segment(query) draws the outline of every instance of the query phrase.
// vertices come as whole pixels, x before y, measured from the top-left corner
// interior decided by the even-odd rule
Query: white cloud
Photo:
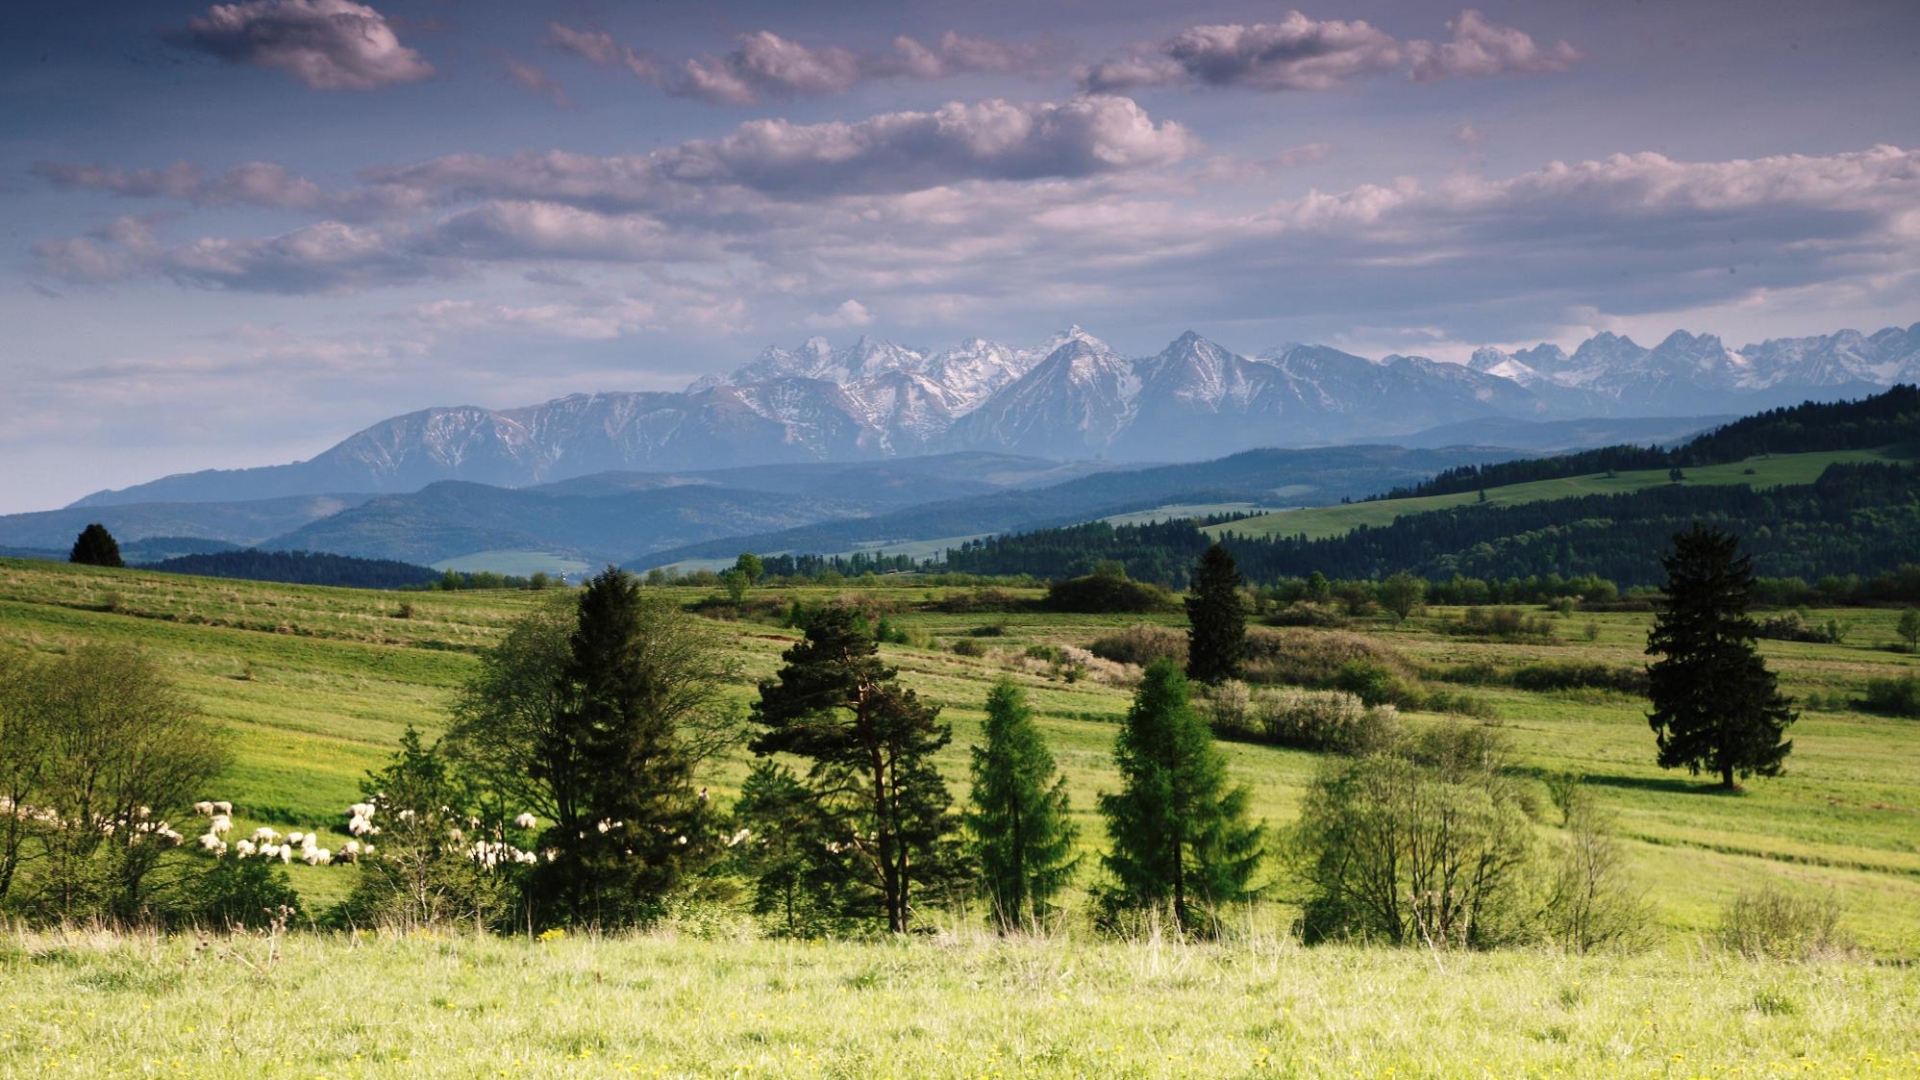
[[[372,7],[349,0],[248,0],[242,3],[218,4],[189,21],[186,31],[176,37],[181,43],[227,61],[286,70],[289,75],[313,88],[366,90],[425,79],[435,71],[420,53],[402,44],[384,16]]]
[[[854,299],[848,299],[830,312],[811,314],[803,320],[807,327],[815,329],[832,329],[870,326],[876,319],[866,305]]]
[[[162,169],[124,170],[103,166],[40,160],[31,166],[30,173],[60,188],[98,190],[129,198],[168,197],[204,206],[246,205],[329,216],[354,221],[410,216],[429,207],[424,197],[414,190],[390,185],[373,184],[342,191],[331,191],[310,180],[293,174],[278,164],[254,161],[245,163],[209,180],[198,167],[182,160]]]
[[[546,98],[558,107],[567,108],[573,104],[565,89],[543,69],[510,56],[502,56],[504,71],[512,82],[532,93]]]
[[[652,82],[659,78],[659,72],[654,63],[628,47],[620,45],[606,32],[575,29],[556,22],[549,25],[549,40],[558,48],[602,67],[622,67],[641,80]]]
[[[1430,82],[1450,78],[1461,79],[1554,73],[1569,69],[1581,59],[1581,53],[1564,40],[1543,48],[1528,34],[1517,29],[1493,25],[1477,10],[1469,8],[1447,23],[1452,39],[1440,44],[1423,41],[1408,42],[1407,50],[1410,60],[1410,77],[1417,82]]]

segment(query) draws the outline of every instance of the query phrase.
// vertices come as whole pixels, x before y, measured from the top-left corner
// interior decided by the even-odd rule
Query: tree
[[[555,825],[545,836],[559,857],[541,866],[540,890],[574,920],[617,923],[635,920],[678,881],[685,866],[705,853],[703,793],[696,794],[692,776],[695,759],[681,730],[682,723],[718,710],[722,674],[710,641],[668,599],[644,595],[633,576],[611,567],[591,580],[579,596],[577,622],[569,640],[569,655],[561,675],[559,708],[538,743],[534,774],[550,788]]]
[[[972,747],[970,807],[964,818],[980,873],[980,887],[1002,932],[1035,923],[1051,914],[1054,898],[1068,881],[1079,861],[1073,852],[1077,831],[1070,819],[1065,777],[1059,775],[1021,690],[1005,678],[992,687],[986,703],[985,746]]]
[[[720,574],[719,579],[729,598],[733,603],[738,604],[744,599],[752,581],[746,571],[736,567],[727,570]]]
[[[1214,542],[1203,554],[1192,575],[1191,595],[1184,601],[1190,624],[1187,676],[1195,681],[1214,684],[1238,677],[1246,649],[1246,609],[1240,590],[1242,580],[1232,556],[1220,542]]]
[[[452,710],[452,722],[441,746],[462,773],[474,780],[493,810],[508,818],[527,811],[548,822],[560,819],[559,799],[553,782],[556,774],[543,754],[559,748],[550,742],[566,700],[564,678],[572,655],[570,639],[578,623],[578,601],[562,593],[529,609],[509,623],[501,640],[481,653],[479,669],[461,688]]]
[[[734,809],[737,841],[735,858],[741,871],[754,882],[751,909],[755,915],[778,917],[783,933],[794,937],[813,933],[837,921],[846,904],[845,883],[829,845],[834,841],[822,832],[823,818],[816,811],[812,793],[789,768],[768,759],[755,762],[743,784]]]
[[[98,523],[87,525],[77,537],[69,556],[69,563],[117,568],[125,566],[116,540],[104,526]]]
[[[733,569],[740,571],[745,577],[748,585],[757,584],[765,572],[764,562],[753,552],[741,552],[737,558]]]
[[[1420,608],[1425,601],[1426,583],[1423,579],[1405,572],[1398,572],[1382,581],[1375,592],[1382,606],[1395,616],[1396,621],[1403,621]]]
[[[1113,845],[1104,862],[1116,881],[1104,900],[1111,911],[1168,909],[1181,932],[1215,930],[1220,908],[1252,897],[1251,878],[1263,854],[1262,828],[1247,821],[1248,789],[1228,786],[1225,760],[1190,703],[1188,682],[1172,662],[1162,659],[1149,666],[1116,740],[1114,755],[1124,784],[1119,792],[1100,795],[1099,804]]]
[[[6,899],[18,871],[29,832],[38,827],[31,801],[40,795],[40,781],[48,766],[49,724],[42,685],[45,667],[23,650],[0,648],[0,903]]]
[[[1737,537],[1699,524],[1673,538],[1672,551],[1662,560],[1667,572],[1666,599],[1649,635],[1646,653],[1662,657],[1649,667],[1652,730],[1656,733],[1659,766],[1666,768],[1685,766],[1696,776],[1703,768],[1720,776],[1722,789],[1736,790],[1735,777],[1778,775],[1793,744],[1782,735],[1797,717],[1756,648],[1759,627],[1746,612],[1754,582],[1750,557],[1739,555]]]
[[[938,710],[895,682],[896,671],[880,662],[873,637],[861,629],[851,608],[828,607],[813,615],[803,640],[786,651],[776,679],[762,682],[753,715],[762,729],[750,746],[760,756],[787,752],[810,762],[805,781],[827,855],[833,856],[851,904],[870,913],[876,905],[890,932],[903,933],[910,927],[915,887],[949,884],[956,863],[948,838],[953,828],[948,790],[931,757],[951,740],[951,727],[938,721]]]
[[[1896,628],[1897,635],[1905,642],[1909,652],[1920,650],[1920,609],[1909,608],[1903,612]]]

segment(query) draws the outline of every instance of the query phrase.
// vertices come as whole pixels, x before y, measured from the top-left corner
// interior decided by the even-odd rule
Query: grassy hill
[[[56,649],[81,640],[119,641],[149,650],[235,741],[236,763],[211,797],[235,801],[242,825],[337,829],[365,771],[382,763],[407,725],[438,732],[455,688],[476,669],[476,652],[531,603],[556,602],[557,593],[500,592],[402,594],[252,583],[0,559],[0,647]],[[1569,770],[1588,775],[1631,837],[1631,856],[1665,927],[1682,932],[1708,928],[1734,892],[1762,881],[1837,891],[1853,932],[1881,954],[1920,957],[1920,774],[1911,767],[1920,744],[1920,724],[1847,712],[1808,712],[1796,728],[1788,775],[1731,798],[1704,793],[1697,782],[1656,769],[1642,701],[1622,696],[1536,693],[1486,688],[1527,769],[1541,776]],[[1104,842],[1094,797],[1117,783],[1108,752],[1129,688],[1094,676],[1073,681],[1022,655],[1029,644],[1082,645],[1134,617],[946,614],[917,609],[927,590],[889,588],[859,595],[908,609],[894,616],[917,644],[885,647],[907,683],[946,709],[956,737],[939,762],[963,793],[968,746],[977,736],[988,682],[1006,673],[1026,685],[1066,775],[1088,848]],[[1562,638],[1592,623],[1594,641],[1522,645],[1479,642],[1437,632],[1438,611],[1400,625],[1361,626],[1367,637],[1419,669],[1578,658],[1625,666],[1641,662],[1648,615],[1577,615]],[[1850,611],[1855,627],[1846,645],[1765,642],[1764,649],[1789,694],[1858,693],[1868,677],[1916,670],[1915,660],[1887,652],[1897,611]],[[1277,826],[1289,822],[1316,763],[1314,754],[1226,743],[1233,776],[1253,789],[1253,813]],[[770,675],[794,634],[758,623],[719,623],[717,629],[741,666],[732,694],[747,701],[755,681]],[[341,870],[294,867],[297,887],[315,904],[342,896],[350,879]],[[724,792],[745,773],[739,754],[711,781]],[[986,657],[957,656],[950,647],[963,638],[988,645]],[[971,630],[1000,623],[1000,636],[974,637]],[[794,591],[817,600],[839,592]]]
[[[1341,536],[1362,525],[1383,526],[1405,515],[1479,503],[1479,492],[1458,493],[1284,510],[1205,529],[1213,536],[1227,530],[1242,536],[1303,535],[1312,540]],[[1888,460],[1891,456],[1887,450],[1857,450],[1762,456],[1728,464],[1695,467],[1684,470],[1686,484],[1717,485],[1739,484],[1759,488],[1812,483],[1829,464]],[[1500,506],[1597,494],[1616,494],[1643,490],[1672,483],[1666,469],[1601,473],[1485,488],[1486,504]]]

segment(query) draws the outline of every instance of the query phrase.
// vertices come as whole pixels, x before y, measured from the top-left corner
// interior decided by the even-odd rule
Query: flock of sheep
[[[260,858],[289,864],[297,860],[314,867],[354,863],[377,852],[372,838],[382,831],[374,822],[376,803],[358,802],[348,807],[346,831],[353,837],[336,848],[323,847],[318,831],[294,831],[284,834],[268,826],[257,827],[249,837],[228,842],[233,826],[230,801],[201,801],[194,805],[195,812],[208,819],[207,831],[197,838],[201,849],[217,857]],[[489,869],[508,864],[531,864],[539,861],[536,854],[501,841],[477,840],[468,847],[467,856]],[[521,813],[513,823],[524,831],[538,827],[538,819],[529,813]],[[413,810],[401,810],[394,816],[407,822],[416,817]],[[464,843],[465,837],[458,828],[448,831],[454,841]],[[180,843],[179,833],[173,833],[173,843]]]

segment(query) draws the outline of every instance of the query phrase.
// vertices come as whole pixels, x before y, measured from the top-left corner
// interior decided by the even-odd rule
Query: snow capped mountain
[[[306,462],[262,468],[185,474],[81,500],[86,505],[155,501],[210,501],[328,493],[412,491],[446,478],[516,487],[612,470],[692,469],[788,462],[851,461],[961,450],[1001,451],[1064,459],[1193,460],[1254,448],[1393,437],[1476,421],[1732,414],[1815,397],[1859,396],[1897,381],[1920,381],[1920,323],[1864,335],[1852,329],[1817,337],[1774,339],[1732,351],[1715,335],[1675,331],[1651,349],[1604,331],[1567,353],[1552,343],[1512,352],[1480,348],[1466,365],[1396,354],[1378,362],[1322,345],[1290,344],[1247,358],[1190,331],[1153,356],[1128,358],[1076,325],[1029,349],[978,337],[932,352],[866,336],[843,348],[817,336],[793,348],[770,347],[730,375],[708,376],[681,393],[619,392],[574,395],[537,405],[497,410],[468,406],[427,409],[381,421]]]

